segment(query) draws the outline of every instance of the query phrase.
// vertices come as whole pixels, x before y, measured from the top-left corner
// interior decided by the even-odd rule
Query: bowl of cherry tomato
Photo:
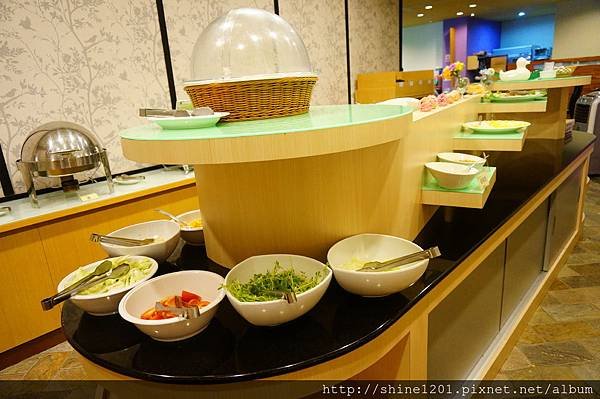
[[[119,313],[123,319],[134,324],[141,331],[156,340],[169,342],[182,340],[193,337],[207,328],[225,294],[224,290],[220,289],[224,281],[223,277],[215,273],[197,270],[187,270],[168,274],[151,279],[136,287],[123,297],[119,305]]]

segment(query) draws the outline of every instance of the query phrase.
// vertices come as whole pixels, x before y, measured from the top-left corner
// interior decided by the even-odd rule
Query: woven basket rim
[[[235,78],[225,79],[199,80],[192,80],[183,82],[183,87],[194,86],[198,86],[219,83],[232,83],[245,82],[267,80],[287,79],[294,78],[318,78],[318,75],[312,72],[300,72],[296,73],[291,73],[269,74],[248,76]]]

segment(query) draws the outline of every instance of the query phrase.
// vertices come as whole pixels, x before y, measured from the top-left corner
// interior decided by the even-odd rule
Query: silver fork
[[[102,235],[97,233],[92,233],[89,239],[93,242],[100,242],[125,246],[138,246],[151,244],[155,241],[153,238],[141,239],[143,240],[127,238],[111,236]]]

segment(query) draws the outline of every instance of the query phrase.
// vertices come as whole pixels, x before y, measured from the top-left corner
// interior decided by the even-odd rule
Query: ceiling
[[[407,27],[445,20],[458,17],[457,12],[462,11],[467,18],[473,12],[477,18],[489,19],[501,21],[519,18],[516,14],[520,11],[526,12],[526,16],[531,16],[553,14],[555,11],[555,4],[560,0],[403,0],[403,27]],[[432,6],[430,10],[425,9],[426,4]],[[477,4],[473,9],[469,7],[470,4]],[[422,17],[418,17],[419,12],[425,15]]]

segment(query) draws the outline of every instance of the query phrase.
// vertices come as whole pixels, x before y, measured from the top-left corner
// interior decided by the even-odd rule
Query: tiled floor
[[[497,379],[519,380],[524,379],[600,379],[600,179],[593,179],[590,185],[585,206],[586,218],[582,237],[548,293],[527,327],[498,375]],[[54,379],[77,380],[86,379],[85,371],[70,345],[65,342],[15,365],[0,371],[0,380],[25,380]]]
[[[80,380],[88,378],[76,354],[71,346],[66,341],[35,356],[29,358],[15,365],[0,371],[0,380]]]

